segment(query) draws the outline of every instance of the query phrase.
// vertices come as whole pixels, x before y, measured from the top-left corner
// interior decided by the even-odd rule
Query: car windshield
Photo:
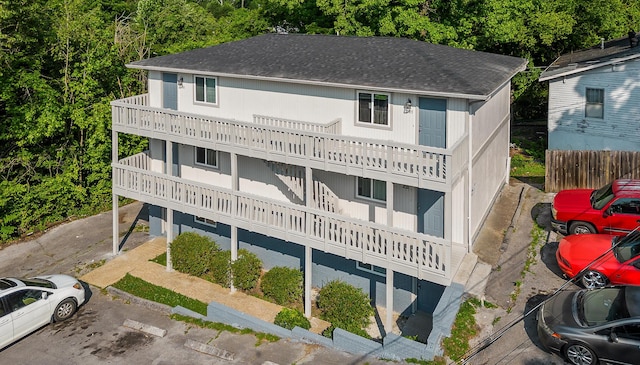
[[[614,248],[614,255],[619,262],[623,263],[637,256],[640,252],[640,235],[637,231],[633,233],[628,235],[621,238],[616,237],[612,239],[612,243],[615,247]]]
[[[56,288],[55,284],[50,281],[42,279],[36,278],[32,278],[30,279],[19,279],[22,281],[28,286],[32,286],[41,287],[45,288],[56,289]]]
[[[599,210],[603,208],[608,202],[612,200],[614,196],[612,188],[612,183],[609,183],[601,188],[593,191],[590,198],[590,201],[593,208]]]
[[[594,290],[582,290],[578,292],[576,300],[578,317],[584,326],[593,326],[609,322],[615,320],[630,317],[625,298],[625,287],[613,287]]]

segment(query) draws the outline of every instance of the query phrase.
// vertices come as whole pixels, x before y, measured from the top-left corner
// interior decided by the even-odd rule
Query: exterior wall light
[[[411,99],[408,99],[406,103],[404,105],[404,113],[408,113],[411,112],[411,106],[412,108]]]

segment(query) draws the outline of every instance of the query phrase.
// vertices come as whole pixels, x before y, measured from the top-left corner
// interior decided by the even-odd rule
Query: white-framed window
[[[390,95],[388,94],[365,92],[358,92],[358,122],[363,123],[367,123],[377,125],[389,125],[389,103]]]
[[[356,264],[356,268],[360,270],[372,273],[378,275],[382,276],[386,276],[386,269],[378,266],[357,261]]]
[[[604,115],[604,89],[598,88],[586,88],[586,98],[585,113],[585,117],[603,119]]]
[[[195,76],[194,75],[195,99],[196,102],[212,104],[217,104],[217,78],[213,77]]]
[[[218,151],[216,150],[208,149],[200,147],[195,147],[195,157],[196,155],[195,161],[196,165],[202,165],[217,168],[218,166]]]
[[[213,220],[207,218],[196,216],[194,216],[194,221],[198,223],[210,226],[215,228],[216,226],[217,228],[217,222]]]
[[[357,177],[357,196],[363,198],[371,199],[381,201],[386,201],[386,182],[384,181],[367,178]]]

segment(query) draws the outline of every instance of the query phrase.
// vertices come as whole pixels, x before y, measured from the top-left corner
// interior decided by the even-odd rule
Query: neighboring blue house
[[[600,151],[605,150],[640,151],[640,48],[635,37],[624,37],[599,44],[591,48],[562,55],[557,59],[540,75],[539,82],[549,81],[548,112],[548,150],[581,150]]]

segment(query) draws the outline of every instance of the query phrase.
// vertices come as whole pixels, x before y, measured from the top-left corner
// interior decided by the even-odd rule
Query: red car
[[[619,179],[599,189],[569,189],[560,191],[554,198],[552,208],[552,218],[551,223],[554,229],[563,234],[604,233],[622,236],[633,230],[639,225],[640,215],[640,180]]]
[[[593,288],[602,287],[609,284],[623,284],[640,285],[640,233],[636,231],[624,237],[604,234],[593,234],[569,235],[560,241],[556,256],[559,267],[568,277],[574,278],[584,269],[584,273],[579,277],[584,288]]]

